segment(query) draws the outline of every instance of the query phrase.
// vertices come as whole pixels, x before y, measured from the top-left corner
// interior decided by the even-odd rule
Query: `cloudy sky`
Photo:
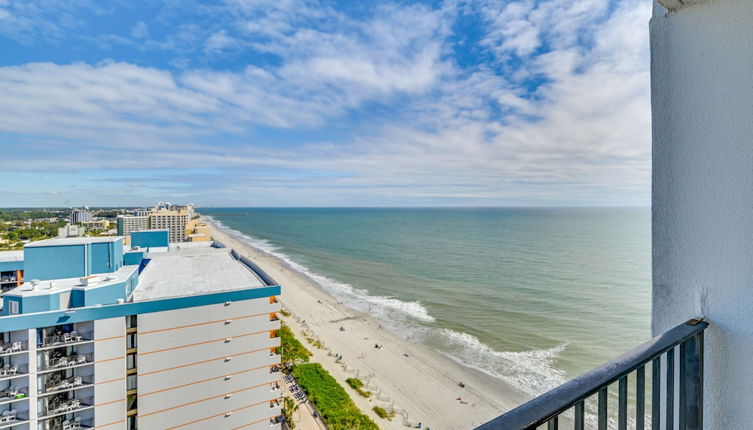
[[[203,206],[431,206],[648,205],[650,198],[650,140],[648,24],[651,4],[648,0],[483,0],[434,1],[172,0],[158,1],[0,0],[0,206],[145,205],[157,200],[190,201]]]

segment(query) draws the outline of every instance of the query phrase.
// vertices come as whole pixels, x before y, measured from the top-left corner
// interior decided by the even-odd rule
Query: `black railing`
[[[646,343],[597,368],[590,371],[480,426],[475,430],[504,430],[535,429],[546,424],[548,430],[558,430],[565,420],[572,421],[574,430],[585,430],[586,421],[594,421],[599,430],[611,429],[610,420],[620,430],[628,429],[629,402],[634,413],[630,427],[639,430],[674,429],[675,417],[680,430],[701,430],[703,425],[703,334],[709,323],[702,320],[691,320],[658,336]],[[608,410],[609,398],[609,386],[617,382],[617,413],[610,415]],[[646,406],[646,367],[650,363],[651,377],[651,411],[648,417]],[[597,395],[597,407],[592,411],[586,411],[586,400]],[[675,378],[675,350],[679,350],[679,377]],[[635,378],[635,390],[633,399],[629,395],[629,379]]]

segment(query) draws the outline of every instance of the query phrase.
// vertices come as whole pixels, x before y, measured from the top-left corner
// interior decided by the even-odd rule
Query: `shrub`
[[[386,419],[391,421],[391,419],[395,417],[395,412],[393,411],[388,411],[385,409],[381,407],[375,406],[374,408],[373,406],[373,411],[381,418]]]
[[[349,386],[355,390],[362,396],[367,398],[371,396],[371,392],[363,389],[364,385],[362,381],[356,378],[348,378],[347,377],[346,382]]]
[[[282,324],[278,333],[281,339],[282,353],[281,361],[285,363],[291,363],[308,362],[309,358],[312,354],[295,338],[290,328],[286,325]]]
[[[284,316],[286,317],[290,317],[291,313],[288,311],[284,309],[280,309],[280,313]]]
[[[378,426],[367,416],[361,412],[341,385],[318,363],[296,365],[292,370],[297,382],[307,394],[309,399],[317,408],[331,430],[378,430]]]

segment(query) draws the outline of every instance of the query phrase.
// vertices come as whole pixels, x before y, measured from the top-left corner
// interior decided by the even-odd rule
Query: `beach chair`
[[[76,364],[82,364],[86,363],[87,360],[85,355],[78,355],[77,357]]]
[[[78,342],[83,340],[82,336],[80,336],[76,330],[72,330],[74,331],[71,331],[70,335],[72,339],[72,340]]]
[[[81,417],[75,417],[74,422],[74,429],[81,429],[82,427],[81,421]]]
[[[19,369],[19,365],[18,364],[14,364],[14,365],[9,367],[8,371],[8,375],[16,375]]]
[[[13,343],[10,349],[10,352],[21,351],[22,349],[22,343],[20,342],[13,342]]]
[[[17,416],[17,410],[13,409],[9,411],[8,417],[8,421],[12,421],[16,420]]]
[[[69,420],[64,420],[62,424],[62,430],[72,430],[72,426]]]
[[[64,333],[63,336],[63,342],[71,342],[72,338],[70,333]]]

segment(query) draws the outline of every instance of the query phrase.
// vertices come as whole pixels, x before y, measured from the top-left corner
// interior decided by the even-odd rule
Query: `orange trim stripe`
[[[264,331],[242,334],[231,337],[226,337],[205,341],[189,344],[168,348],[152,351],[139,353],[140,357],[141,356],[173,350],[195,346],[216,342],[223,342],[227,339],[235,339],[235,338],[251,336],[270,332],[268,330],[264,330]]]
[[[99,385],[114,382],[123,380],[126,378],[116,378],[118,379],[113,379],[105,381],[95,383],[94,385]]]
[[[94,340],[95,342],[104,341],[120,338],[124,338],[126,336],[124,335],[117,335],[119,336],[115,336],[104,338],[96,339]]]
[[[257,424],[264,421],[271,419],[271,418],[279,416],[280,415],[275,415],[268,417],[254,422],[237,427],[236,427],[231,430],[236,430],[240,429]]]
[[[139,376],[143,376],[166,371],[177,369],[210,362],[218,360],[224,360],[228,355],[223,355],[223,356],[206,360],[186,364],[172,367],[144,373],[139,373]],[[261,351],[266,351],[270,348],[268,347],[264,348],[235,354],[231,357],[238,357],[236,356],[246,355]],[[279,364],[270,364],[267,366],[271,367]]]
[[[97,425],[97,428],[101,429],[101,428],[125,422],[125,420],[121,420],[113,422],[107,424],[99,425]]]
[[[104,406],[111,404],[122,402],[126,401],[125,400],[125,398],[117,400],[108,402],[97,404],[95,404],[95,407],[99,407]]]
[[[125,359],[125,356],[119,356],[121,357],[116,357],[102,360],[96,361],[95,360],[94,364],[106,363],[105,362],[117,360],[121,359]]]
[[[223,323],[228,320],[233,321],[237,319],[242,319],[256,317],[269,314],[269,311],[264,313],[256,314],[240,316],[232,318],[225,319],[191,324],[161,329],[148,331],[140,331],[138,335],[142,335],[180,329],[199,326],[212,324],[219,323]]]
[[[172,387],[158,390],[138,395],[139,398],[158,393],[168,391],[202,383],[218,379],[223,379],[229,376],[234,376],[240,374],[262,369],[269,367],[268,364],[264,366],[256,367],[257,368],[248,369],[240,371],[230,374],[206,379],[184,384]],[[271,381],[263,385],[271,383],[275,381]],[[282,380],[275,380],[280,381]]]
[[[214,399],[222,398],[230,394],[235,394],[240,392],[250,390],[259,387],[259,385],[256,386],[248,387],[214,396],[178,405],[174,406],[164,409],[144,414],[139,414],[139,417],[145,417],[157,414],[176,409],[187,406],[193,405]],[[267,403],[275,399],[272,399],[264,401],[248,406],[255,406],[261,404]]]
[[[220,416],[224,416],[228,412],[233,413],[238,411],[256,406],[265,402],[254,404],[246,406],[229,411],[214,415],[203,418],[186,423],[176,426],[165,429],[166,430],[171,430],[197,423],[198,422],[203,421]],[[273,415],[266,418],[268,420],[279,415]],[[259,421],[265,421],[263,419]]]

